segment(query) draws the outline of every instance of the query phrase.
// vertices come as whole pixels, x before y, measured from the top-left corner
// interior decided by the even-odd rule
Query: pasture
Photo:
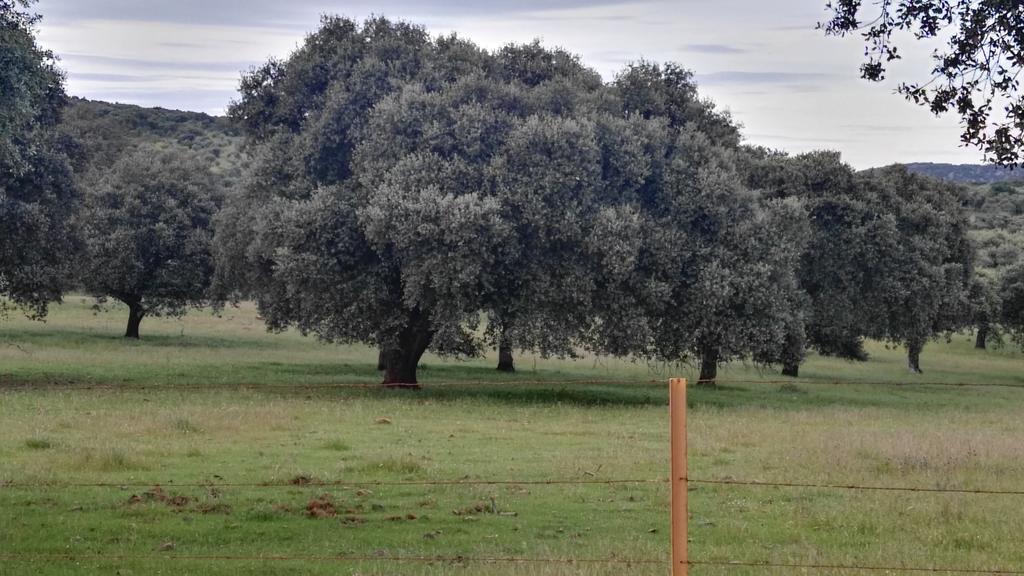
[[[72,295],[41,324],[11,316],[0,324],[0,574],[148,574],[666,574],[668,566],[668,477],[667,377],[694,376],[692,369],[608,359],[557,360],[518,356],[516,375],[498,374],[492,357],[467,362],[425,358],[420,391],[339,387],[379,381],[371,348],[326,345],[294,333],[267,334],[251,306],[176,320],[146,319],[139,342],[124,341],[122,308],[94,314],[89,299]],[[968,334],[947,343],[929,343],[922,358],[925,375],[908,376],[903,353],[872,342],[870,362],[856,364],[812,356],[792,385],[744,364],[723,367],[719,389],[690,389],[690,478],[1024,491],[1024,357],[1012,349],[976,351]],[[694,484],[691,494],[690,555],[696,561],[1024,570],[1024,496],[783,488]],[[788,572],[738,566],[694,566],[692,573],[718,576]],[[806,573],[857,574],[851,570],[825,569]],[[587,484],[542,484],[550,480],[584,480]],[[467,484],[424,484],[440,480]]]

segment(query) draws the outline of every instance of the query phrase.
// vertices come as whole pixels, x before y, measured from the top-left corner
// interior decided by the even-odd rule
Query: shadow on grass
[[[393,396],[409,396],[434,401],[480,400],[489,402],[520,405],[567,405],[584,407],[613,406],[633,407],[654,406],[667,406],[668,398],[666,386],[642,383],[638,384],[619,383],[615,384],[572,384],[553,382],[549,384],[541,383],[519,384],[508,382],[485,385],[432,387],[427,383],[422,391],[390,391]]]
[[[0,330],[0,346],[22,346],[27,345],[54,349],[109,349],[115,346],[127,348],[158,348],[162,347],[196,349],[265,349],[278,348],[280,344],[266,339],[244,339],[236,336],[222,337],[202,335],[157,333],[151,334],[143,333],[139,340],[124,338],[122,334],[105,331],[79,330],[64,328],[56,328],[51,330]]]
[[[668,404],[667,379],[654,375],[617,379],[551,371],[500,373],[490,367],[470,364],[429,365],[420,369],[421,390],[396,390],[375,387],[381,380],[374,364],[353,362],[290,363],[271,361],[239,364],[127,365],[110,372],[38,367],[0,376],[0,388],[30,390],[83,388],[146,393],[157,391],[195,393],[245,391],[284,397],[315,398],[325,400],[355,398],[426,400],[439,402],[476,401],[510,405],[567,405],[585,407],[663,407]],[[796,410],[835,406],[858,408],[884,408],[919,411],[1018,405],[1024,398],[1024,387],[963,388],[922,384],[816,383],[798,380],[784,384],[772,383],[726,384],[715,387],[690,387],[688,404],[695,409],[730,409],[753,408]],[[192,339],[195,346],[208,346],[203,340],[227,342],[227,347],[240,347],[238,341],[206,337]],[[112,340],[107,336],[84,333],[89,339]],[[181,337],[156,337],[152,340],[181,341]],[[58,341],[66,344],[68,334],[64,331]],[[366,388],[345,387],[352,384],[370,386]]]

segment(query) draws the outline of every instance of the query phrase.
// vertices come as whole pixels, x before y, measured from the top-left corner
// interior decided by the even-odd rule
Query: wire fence
[[[647,479],[532,479],[473,480],[469,479],[433,480],[401,480],[395,481],[379,480],[302,478],[287,481],[243,482],[209,481],[199,482],[77,482],[47,481],[22,482],[16,481],[0,481],[0,488],[17,489],[44,489],[97,488],[119,489],[163,487],[184,488],[240,488],[251,489],[357,487],[464,486],[549,486],[572,485],[625,485],[670,484],[671,478]],[[738,486],[768,488],[819,489],[877,492],[911,492],[945,494],[1024,496],[1024,490],[863,485],[849,484],[785,482],[735,479],[711,479],[688,477],[688,484]]]
[[[15,379],[10,380],[0,379],[0,390],[49,390],[140,391],[159,390],[163,391],[270,390],[375,390],[404,389],[413,385],[397,384],[383,384],[379,382],[298,382],[284,383],[278,382],[256,383],[237,382],[231,383],[187,384],[171,383],[129,383],[117,384],[86,382],[70,380],[42,381]],[[845,380],[813,378],[767,379],[741,379],[720,378],[713,380],[695,380],[696,386],[755,386],[759,385],[782,386],[816,385],[821,386],[848,386],[852,385],[902,387],[913,386],[930,387],[977,388],[1015,388],[1024,390],[1024,380],[1007,382],[931,381],[909,379],[901,380]],[[534,379],[510,379],[491,380],[463,380],[427,381],[414,385],[423,390],[438,388],[477,388],[498,389],[512,387],[577,387],[611,386],[634,387],[650,387],[663,385],[663,379],[568,379],[556,380]]]
[[[30,562],[63,560],[68,561],[142,561],[257,562],[301,562],[374,563],[379,562],[445,564],[543,564],[576,565],[669,566],[671,561],[658,559],[521,557],[507,556],[424,555],[355,554],[349,555],[290,555],[270,554],[256,555],[222,554],[199,555],[191,554],[86,554],[64,553],[38,554],[34,553],[16,554],[0,554],[0,560]],[[717,560],[689,560],[686,565],[697,567],[792,569],[824,571],[828,570],[897,573],[924,573],[1010,575],[1024,575],[1024,571],[998,568],[984,569],[941,567],[915,567],[909,566],[772,562],[768,561]]]
[[[69,561],[108,561],[285,562],[379,562],[445,564],[521,564],[671,566],[671,560],[649,558],[523,557],[519,556],[350,554],[326,555],[247,554],[183,554],[172,552],[158,554],[54,553],[0,553],[0,562]],[[257,489],[343,487],[476,486],[669,485],[673,478],[653,478],[479,479],[371,480],[357,479],[319,479],[302,477],[286,481],[248,482],[211,481],[191,482],[163,482],[162,486],[177,488],[234,488]],[[860,572],[1016,575],[1024,576],[1024,570],[1001,568],[939,567],[783,562],[742,559],[686,559],[685,564],[692,567],[757,568],[768,570],[795,570]],[[685,481],[689,484],[762,488],[835,490],[874,492],[906,492],[971,495],[1024,496],[1024,489],[996,489],[916,486],[894,486],[692,477],[687,474]],[[62,389],[107,390],[181,390],[235,388],[381,389],[383,385],[370,383],[209,385],[114,385],[71,383],[47,386]],[[657,380],[545,380],[467,381],[429,382],[424,387],[452,387],[483,386],[494,388],[510,385],[563,386],[654,385],[662,382]],[[718,379],[717,384],[740,385],[826,384],[893,385],[911,384],[925,386],[982,387],[999,386],[1024,388],[1024,384],[997,383],[945,382],[848,381],[807,379],[765,380]],[[0,489],[50,489],[95,488],[108,489],[152,488],[162,485],[149,482],[85,482],[0,480]],[[35,388],[32,383],[0,383],[0,388]]]

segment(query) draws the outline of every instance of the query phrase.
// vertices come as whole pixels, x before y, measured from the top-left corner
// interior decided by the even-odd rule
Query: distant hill
[[[77,144],[75,162],[83,178],[97,175],[117,161],[126,150],[142,145],[161,147],[168,146],[179,146],[189,149],[210,165],[214,173],[222,177],[226,187],[233,187],[241,180],[245,166],[245,156],[242,150],[242,134],[227,118],[211,116],[203,113],[144,107],[73,98],[64,113],[63,129]]]
[[[907,163],[907,168],[913,172],[928,176],[956,182],[969,183],[989,183],[1007,181],[1024,180],[1024,173],[1021,169],[1013,170],[991,165],[928,163]]]

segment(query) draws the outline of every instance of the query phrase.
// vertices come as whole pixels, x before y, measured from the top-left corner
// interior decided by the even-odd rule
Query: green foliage
[[[990,338],[998,344],[1002,343],[999,325],[1002,315],[1002,301],[998,281],[991,277],[977,274],[972,279],[969,290],[970,322],[978,331],[977,344],[979,348],[985,347]]]
[[[800,307],[803,316],[793,326],[802,326],[805,337],[800,337],[800,328],[796,328],[795,337],[791,337],[793,349],[778,360],[792,368],[803,359],[802,342],[823,354],[852,359],[864,359],[861,340],[871,329],[865,311],[875,306],[868,296],[877,278],[867,264],[878,259],[878,250],[871,247],[874,236],[863,192],[857,185],[853,170],[843,162],[837,153],[817,152],[791,157],[761,149],[745,149],[741,157],[747,184],[772,198],[791,198],[799,200],[806,208],[809,228],[808,241],[797,265],[800,289],[807,301]]]
[[[1009,334],[1014,342],[1024,347],[1024,265],[1016,265],[1005,272],[1002,276],[999,287],[1001,304],[1001,313],[1000,318],[1002,325]]]
[[[229,190],[239,186],[248,167],[247,158],[242,149],[242,135],[229,119],[199,113],[86,100],[72,97],[62,119],[61,130],[75,142],[74,158],[79,179],[87,186],[95,182],[120,159],[140,147],[165,150],[179,148],[187,149],[216,175],[222,188]]]
[[[970,215],[972,229],[983,230],[1002,231],[1011,235],[1020,232],[1024,227],[1024,182],[1016,181],[1008,181],[974,186],[965,191],[962,198],[962,203]]]
[[[594,271],[586,270],[587,220],[595,210],[594,194],[601,189],[601,153],[591,115],[597,108],[598,76],[562,51],[545,51],[539,44],[507,47],[494,56],[453,37],[431,40],[421,28],[376,18],[362,24],[330,17],[287,62],[270,62],[244,79],[242,99],[231,110],[259,150],[254,183],[222,215],[218,246],[221,285],[254,294],[271,328],[294,326],[330,341],[371,343],[384,348],[392,379],[415,382],[415,364],[428,346],[445,353],[474,353],[483,342],[472,337],[482,310],[492,313],[492,326],[513,324],[516,343],[546,350],[567,351],[588,306],[586,288]]]
[[[970,313],[968,291],[973,272],[973,249],[967,237],[967,221],[958,204],[958,190],[953,186],[911,173],[899,165],[860,173],[860,186],[871,199],[869,207],[873,217],[871,225],[873,245],[880,257],[872,261],[875,279],[867,298],[878,304],[866,314],[870,318],[871,336],[907,346],[911,353],[936,335],[953,331],[969,325]]]
[[[1007,167],[985,164],[956,164],[923,162],[925,163],[906,163],[907,167],[910,171],[935,178],[967,184],[976,183],[989,183],[1019,180],[1019,172]]]
[[[666,119],[671,127],[678,128],[689,125],[706,135],[717,144],[735,148],[740,142],[739,128],[727,113],[716,111],[712,101],[700,98],[692,72],[674,63],[661,64],[644,61],[629,64],[616,78],[614,84],[615,93],[621,100],[626,115],[636,114],[648,119],[653,118]]]
[[[143,148],[118,160],[87,193],[87,202],[81,218],[86,247],[80,267],[80,279],[87,291],[102,298],[112,297],[128,305],[135,316],[182,315],[189,305],[199,305],[204,302],[213,272],[212,239],[212,219],[221,200],[210,171],[187,151]]]
[[[753,148],[743,156],[749,185],[775,197],[801,199],[807,207],[811,229],[810,241],[799,262],[799,285],[810,300],[805,312],[808,344],[822,353],[864,360],[861,339],[869,336],[907,346],[914,357],[927,340],[970,324],[968,285],[972,272],[973,248],[967,238],[967,221],[960,208],[961,188],[907,172],[905,167],[897,166],[855,174],[835,153],[813,153],[792,157]]]
[[[960,116],[963,127],[962,142],[980,148],[995,164],[1012,166],[1021,162],[1024,151],[1024,95],[1019,92],[1018,77],[1024,45],[1024,22],[1020,17],[1020,4],[1013,0],[901,0],[878,3],[877,12],[862,16],[863,7],[861,0],[832,0],[827,5],[833,16],[823,27],[826,34],[840,36],[857,33],[866,41],[865,62],[861,67],[861,77],[871,81],[883,81],[889,63],[902,58],[896,38],[909,31],[917,41],[940,39],[946,46],[932,52],[934,67],[929,72],[929,80],[918,83],[901,83],[897,89],[910,101],[926,107],[936,114],[954,111]],[[996,109],[1003,110],[1003,117],[994,116]]]
[[[0,240],[0,294],[16,304],[26,307],[32,316],[45,316],[47,302],[60,298],[69,277],[69,266],[76,247],[75,233],[70,224],[77,202],[77,193],[66,154],[67,144],[55,129],[66,101],[63,73],[57,68],[52,54],[37,45],[34,35],[34,26],[38,18],[25,10],[30,2],[0,0]],[[0,304],[1,313],[7,304]]]
[[[687,361],[698,357],[705,366],[702,378],[713,379],[715,366],[720,362],[749,357],[774,358],[780,354],[788,328],[800,313],[796,308],[799,298],[794,273],[804,239],[805,216],[799,202],[781,202],[763,199],[743,187],[732,150],[715,145],[705,134],[684,128],[668,143],[667,162],[660,181],[647,191],[654,194],[641,199],[642,227],[663,231],[639,247],[648,254],[638,272],[631,275],[646,284],[653,280],[658,283],[643,291],[626,284],[627,291],[651,296],[643,305],[648,340],[635,350],[670,361]],[[621,321],[604,323],[605,330],[617,331]]]

